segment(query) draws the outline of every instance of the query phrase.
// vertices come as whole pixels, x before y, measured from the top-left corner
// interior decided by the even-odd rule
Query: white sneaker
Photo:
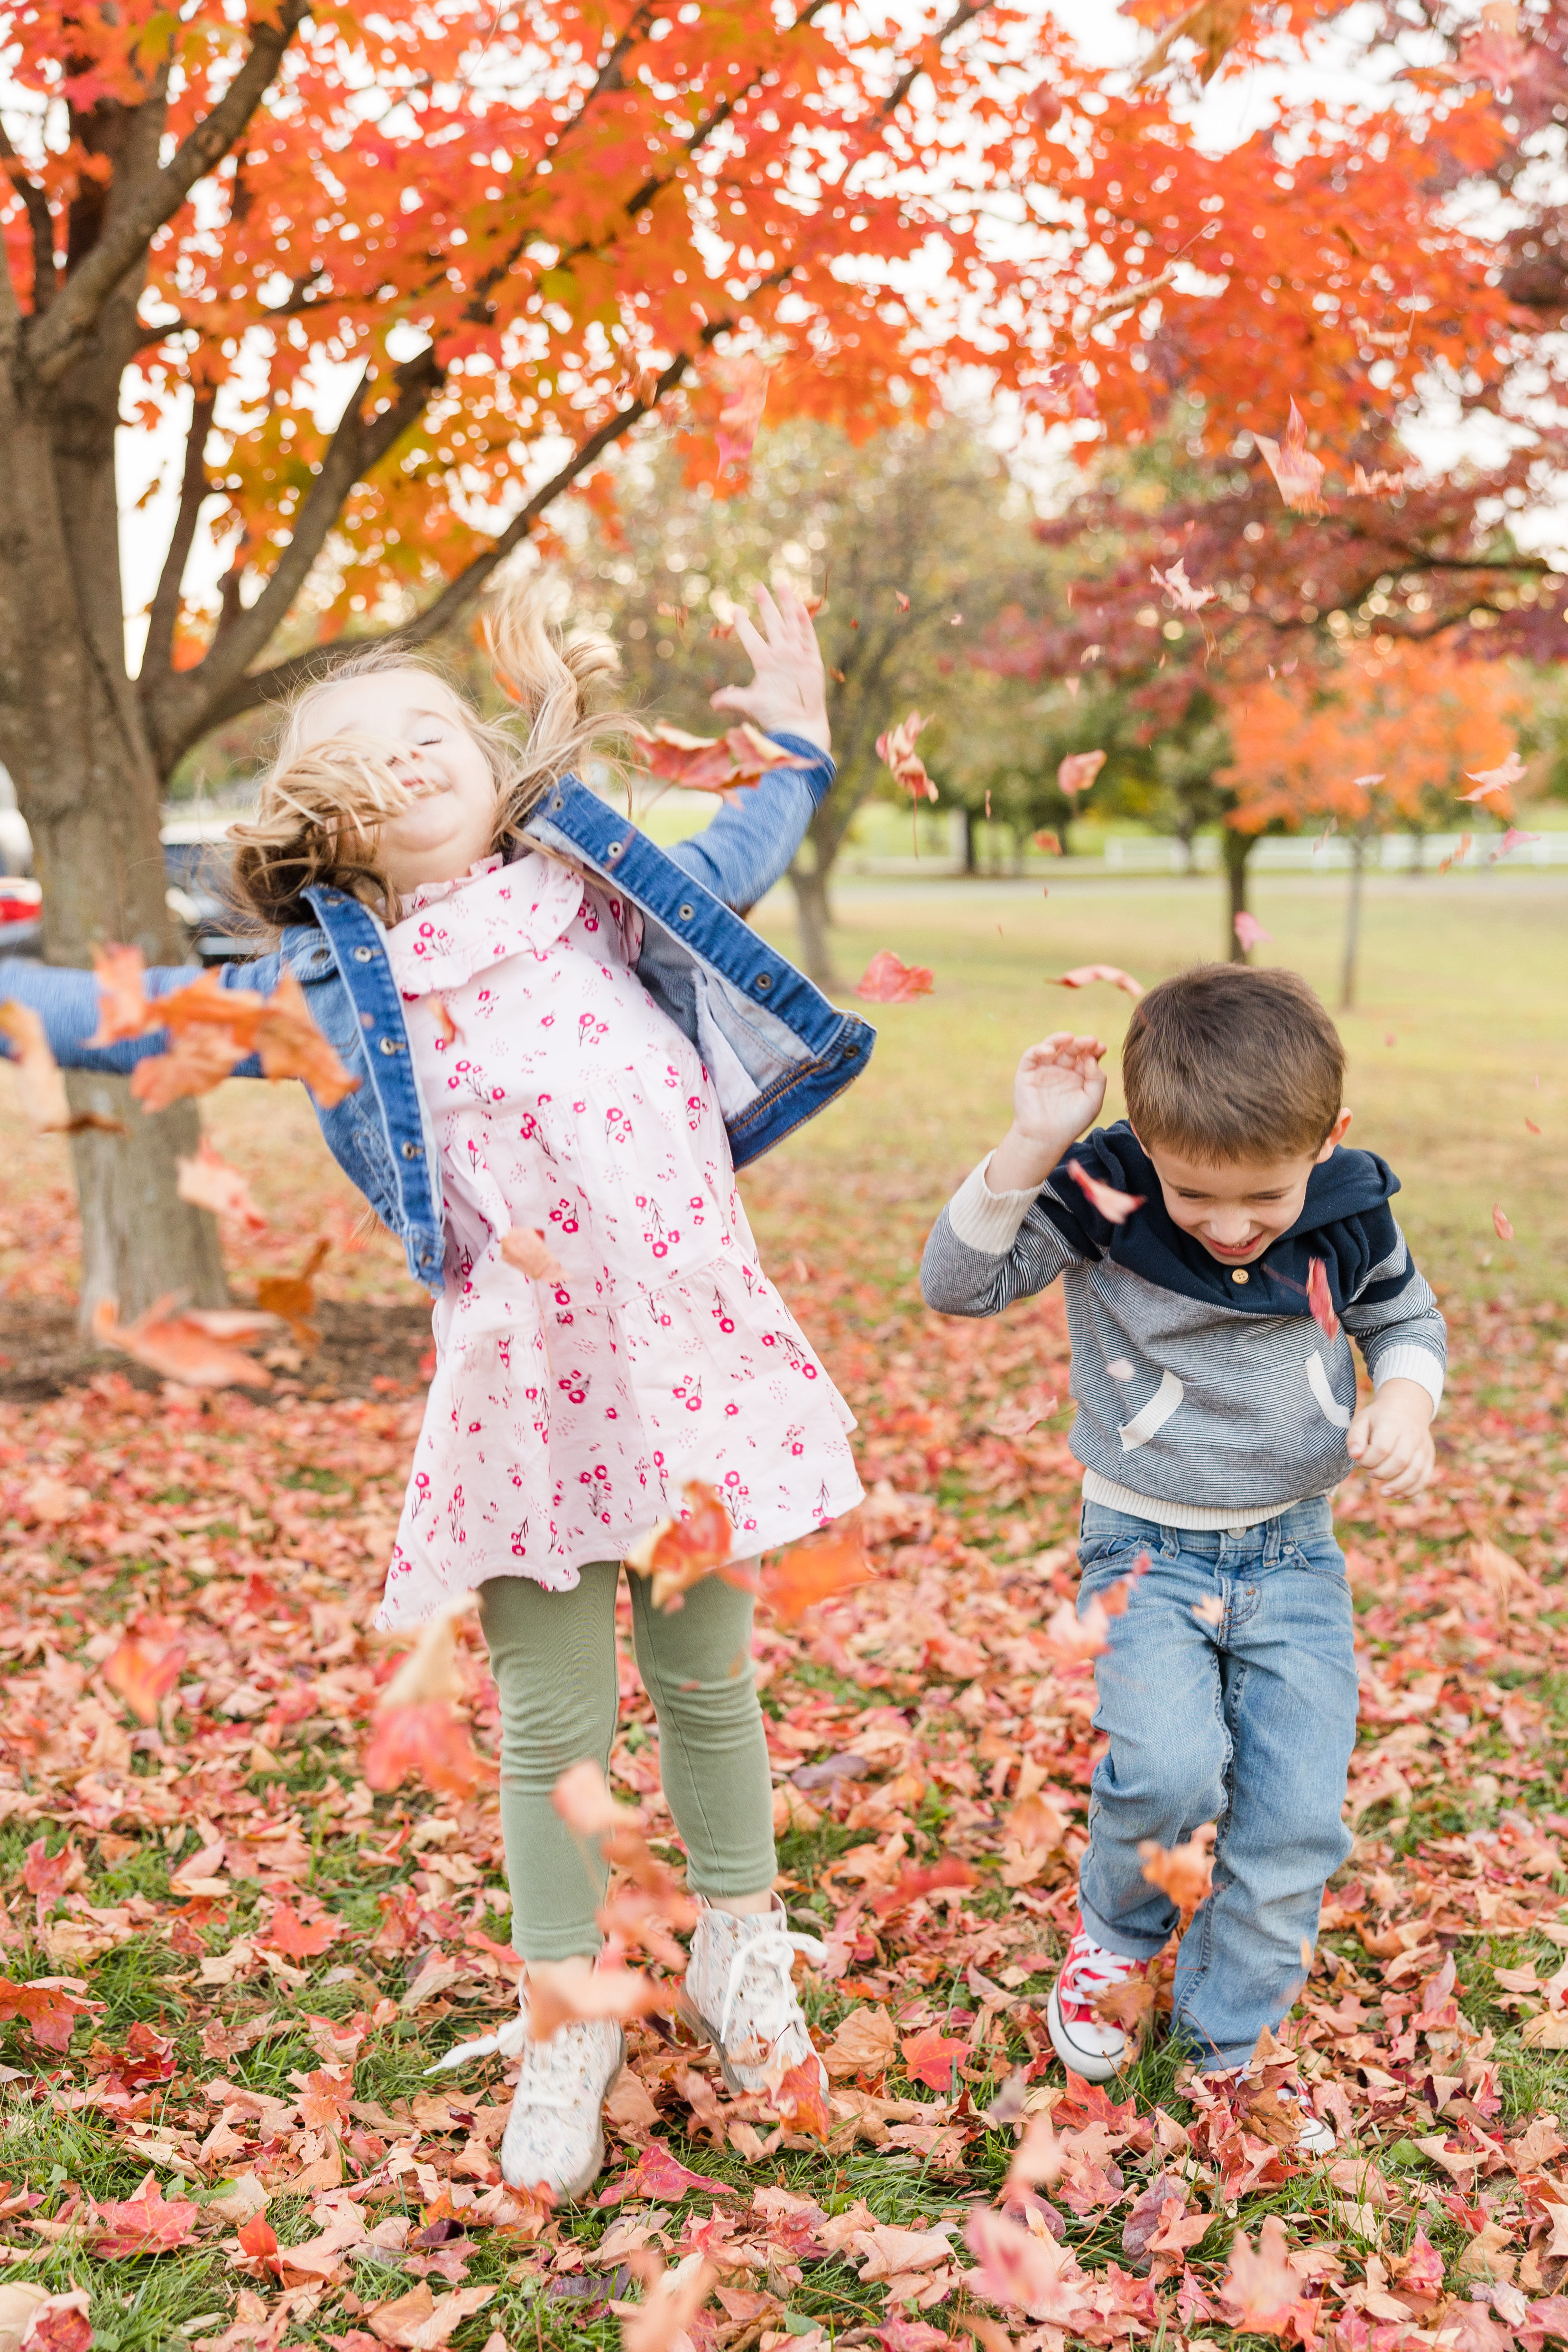
[[[521,2013],[493,2034],[455,2048],[426,2073],[441,2073],[481,2055],[521,2056],[522,2063],[499,2156],[503,2178],[510,2187],[547,2190],[557,2203],[575,2200],[594,2182],[604,2166],[603,2106],[626,2058],[621,2026],[609,2020],[574,2021],[563,2025],[547,2041],[535,2042]]]
[[[1296,2140],[1297,2151],[1303,2156],[1320,2158],[1331,2154],[1337,2145],[1337,2133],[1329,2118],[1321,2116],[1311,2108],[1305,2089],[1294,2084],[1280,2084],[1276,2095],[1279,2100],[1299,2104],[1301,2110],[1301,2119]]]
[[[794,1988],[791,1972],[797,1951],[822,1965],[826,1950],[819,1939],[786,1928],[783,1902],[775,1895],[771,1913],[742,1916],[714,1906],[702,1898],[678,2010],[687,2024],[717,2050],[724,2080],[733,2094],[773,2088],[783,2074],[809,2060],[816,2060],[825,2097],[828,2085]]]
[[[1114,2078],[1129,2056],[1129,2036],[1120,2026],[1103,2021],[1095,2011],[1096,1997],[1134,1978],[1145,1975],[1148,1965],[1109,1950],[1094,1942],[1080,1926],[1069,1947],[1066,1961],[1049,1996],[1047,2021],[1054,2047],[1066,2066],[1089,2083],[1102,2083]]]

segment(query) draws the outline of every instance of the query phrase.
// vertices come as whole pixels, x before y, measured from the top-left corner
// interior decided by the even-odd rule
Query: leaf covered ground
[[[1321,1947],[1279,2052],[1341,2128],[1335,2159],[1300,2166],[1284,2150],[1270,2084],[1216,2101],[1156,2043],[1109,2095],[1074,2091],[1051,2056],[1041,2011],[1069,1923],[1094,1742],[1089,1668],[1062,1664],[1044,1629],[1074,1588],[1064,1327],[1051,1297],[982,1328],[927,1317],[910,1275],[931,1209],[984,1139],[947,1127],[875,1162],[784,1154],[748,1182],[773,1268],[855,1407],[877,1582],[756,1641],[789,1909],[828,1947],[801,1987],[834,2082],[826,2138],[782,2127],[762,2101],[731,2100],[705,2053],[663,2019],[634,2028],[598,2202],[552,2216],[499,2181],[505,2062],[427,2079],[431,2061],[507,2012],[514,1972],[495,1801],[370,1790],[362,1767],[374,1705],[405,1647],[366,1633],[421,1404],[416,1366],[367,1398],[310,1397],[308,1367],[263,1401],[143,1389],[109,1370],[50,1404],[0,1406],[1,1714],[0,2344],[46,2291],[35,2344],[485,2347],[668,2342],[655,2270],[704,2256],[699,2352],[791,2352],[792,2338],[998,2352],[1262,2334],[1380,2352],[1435,2342],[1485,2352],[1568,2337],[1568,1893],[1561,1732],[1568,1708],[1568,1587],[1562,1579],[1567,1318],[1548,1299],[1447,1296],[1456,1370],[1441,1423],[1443,1480],[1420,1504],[1387,1507],[1356,1483],[1337,1502],[1361,1627],[1364,1706],[1349,1801],[1358,1844],[1331,1894]],[[627,1654],[613,1784],[665,1838],[654,1729]],[[335,1181],[301,1162],[289,1192],[289,1234],[339,1230]],[[481,1752],[495,1749],[494,1696],[468,1622],[460,1709]],[[1042,2176],[1001,2237],[993,2221],[1026,2117]],[[888,1015],[889,1087],[905,1084],[931,1001]],[[65,1214],[27,1262],[37,1289],[69,1284]],[[405,1295],[379,1243],[351,1263],[360,1297]],[[953,989],[953,962],[898,933]]]

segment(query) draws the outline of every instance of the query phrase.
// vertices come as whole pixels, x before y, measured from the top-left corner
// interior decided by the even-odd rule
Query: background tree
[[[1458,796],[1474,789],[1467,777],[1502,766],[1515,744],[1527,703],[1514,677],[1500,666],[1464,664],[1445,649],[1387,642],[1347,654],[1331,671],[1304,671],[1257,686],[1239,696],[1227,711],[1237,799],[1226,823],[1238,836],[1254,835],[1272,824],[1291,831],[1329,818],[1350,841],[1352,861],[1342,967],[1341,1004],[1354,1004],[1366,848],[1372,835],[1428,814],[1434,802],[1479,827],[1474,807],[1461,812]],[[1510,796],[1501,790],[1486,802],[1489,812],[1506,815]]]
[[[791,870],[805,969],[823,984],[835,984],[829,933],[831,875],[859,809],[879,790],[910,806],[876,751],[877,738],[915,707],[934,719],[919,747],[941,790],[977,724],[994,729],[997,713],[983,711],[967,659],[1001,608],[1046,562],[1030,530],[1031,509],[997,456],[958,418],[931,427],[900,426],[856,446],[839,430],[802,424],[762,436],[744,491],[719,499],[709,483],[685,484],[675,451],[617,477],[617,502],[637,519],[636,530],[600,529],[580,601],[616,635],[634,699],[697,732],[714,730],[708,695],[737,671],[727,626],[761,583],[781,576],[824,600],[816,625],[828,670],[828,706],[837,773]]]

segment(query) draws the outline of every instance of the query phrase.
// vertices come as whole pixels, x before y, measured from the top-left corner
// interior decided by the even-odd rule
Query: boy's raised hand
[[[1431,1479],[1435,1466],[1435,1449],[1429,1427],[1434,1409],[1430,1395],[1419,1382],[1394,1376],[1353,1416],[1346,1433],[1347,1449],[1356,1465],[1377,1482],[1385,1497],[1408,1499],[1420,1493]]]
[[[786,588],[775,598],[764,584],[756,590],[761,628],[742,614],[734,625],[742,646],[752,660],[755,674],[750,685],[723,687],[710,697],[714,709],[737,713],[770,735],[782,731],[802,736],[826,751],[832,742],[826,711],[824,666],[812,619],[801,599]]]
[[[1038,1188],[1071,1142],[1091,1125],[1103,1105],[1108,1082],[1100,1064],[1106,1048],[1098,1038],[1057,1032],[1026,1051],[1018,1065],[1014,1086],[1014,1125],[992,1157],[984,1181],[992,1192]]]

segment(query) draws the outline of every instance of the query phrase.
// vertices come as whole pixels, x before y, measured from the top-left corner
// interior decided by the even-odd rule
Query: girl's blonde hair
[[[582,633],[567,638],[551,615],[552,583],[535,573],[492,597],[482,618],[492,676],[520,716],[485,719],[437,664],[387,643],[347,653],[293,697],[285,709],[254,818],[233,825],[233,886],[246,911],[272,929],[315,919],[302,894],[314,884],[339,887],[370,904],[389,925],[398,919],[397,898],[375,858],[381,824],[405,807],[406,795],[387,758],[387,746],[368,734],[346,732],[307,746],[309,716],[332,689],[348,680],[415,669],[433,675],[450,691],[462,721],[489,762],[497,790],[492,851],[514,839],[548,788],[590,754],[612,747],[625,726],[622,713],[589,707],[620,666],[608,639]]]

